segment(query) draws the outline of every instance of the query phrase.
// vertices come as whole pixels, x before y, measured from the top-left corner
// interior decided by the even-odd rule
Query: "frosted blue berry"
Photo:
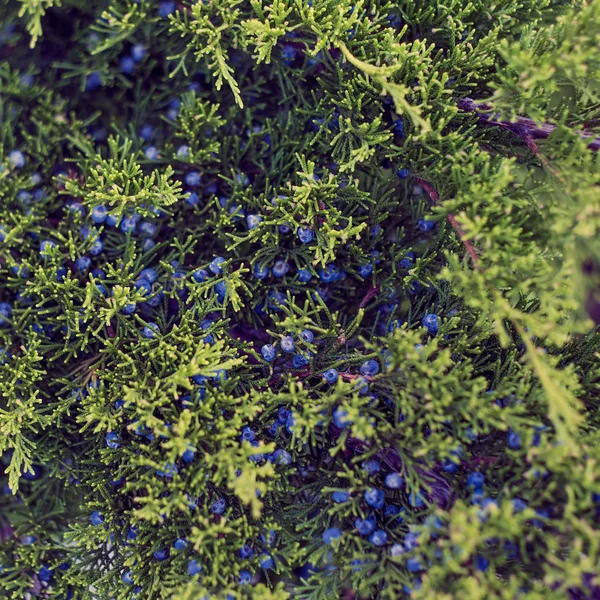
[[[134,583],[133,576],[131,572],[132,571],[126,571],[122,576],[121,578],[124,584],[130,585]]]
[[[422,324],[427,330],[429,334],[433,336],[437,335],[439,326],[439,319],[437,315],[433,313],[425,315],[422,320]]]
[[[193,280],[197,283],[201,283],[207,280],[209,276],[208,272],[206,270],[202,269],[198,269],[193,272],[192,271],[192,276]]]
[[[289,45],[284,45],[281,52],[281,59],[286,65],[290,65],[294,61],[296,57],[296,50],[293,46]]]
[[[188,565],[187,570],[188,575],[192,577],[196,576],[197,575],[202,571],[202,567],[197,560],[191,560]]]
[[[20,150],[16,149],[9,152],[8,158],[13,167],[17,169],[23,168],[25,164],[25,158],[23,154]]]
[[[239,584],[241,585],[245,585],[251,583],[253,577],[250,571],[249,571],[245,569],[241,569],[239,575]]]
[[[78,272],[84,272],[86,271],[90,268],[91,264],[91,260],[88,256],[83,256],[78,258],[75,262],[75,266]]]
[[[176,151],[176,155],[178,159],[183,160],[189,157],[189,153],[190,149],[188,145],[180,145]]]
[[[109,448],[114,449],[115,449],[119,448],[120,444],[119,435],[115,432],[110,432],[108,433],[107,433],[105,438],[106,444]]]
[[[334,282],[338,280],[340,276],[340,272],[339,267],[333,264],[329,264],[324,268],[319,271],[319,277],[323,283],[330,283]]]
[[[241,439],[247,441],[251,442],[255,440],[256,439],[256,435],[253,429],[247,426],[242,428]]]
[[[515,513],[519,513],[526,509],[527,507],[527,503],[521,499],[520,498],[516,498],[512,500],[513,509]]]
[[[290,465],[292,461],[292,457],[286,450],[282,449],[278,449],[272,454],[273,460],[271,461],[278,465],[286,466]]]
[[[332,368],[333,369],[329,369],[323,373],[323,377],[328,383],[333,385],[337,382],[338,378],[338,372],[336,369]]]
[[[193,191],[192,191],[187,194],[187,195],[185,199],[186,203],[190,206],[195,206],[199,204],[200,199],[197,193]]]
[[[105,517],[98,511],[93,511],[90,517],[90,521],[93,526],[97,526],[102,524],[103,522],[104,524]]]
[[[122,73],[127,74],[132,74],[136,66],[136,61],[130,56],[125,56],[120,59],[119,66]]]
[[[152,125],[146,123],[146,124],[142,125],[142,126],[139,132],[139,137],[146,141],[146,142],[150,140],[153,135],[154,131],[154,129]]]
[[[370,262],[369,264],[361,265],[358,270],[359,275],[363,278],[367,278],[368,277],[372,274],[373,270],[373,266]]]
[[[377,361],[370,359],[362,364],[360,368],[360,374],[366,377],[368,376],[371,377],[377,374],[379,370],[379,365]]]
[[[300,282],[305,283],[309,282],[312,278],[312,274],[308,270],[304,269],[300,269],[297,273],[298,279]]]
[[[451,474],[456,472],[458,469],[458,465],[452,461],[448,459],[444,459],[442,462],[442,467],[444,471]]]
[[[106,220],[107,214],[107,208],[103,205],[98,205],[92,209],[91,216],[92,221],[97,224],[101,224]]]
[[[201,174],[197,171],[190,171],[185,174],[184,179],[185,184],[190,187],[199,187],[201,180]]]
[[[248,559],[254,555],[254,551],[252,547],[250,545],[246,544],[239,550],[239,556],[244,559]]]
[[[364,498],[367,504],[373,508],[378,509],[382,508],[384,504],[385,499],[385,495],[383,491],[376,488],[368,488],[364,493]]]
[[[139,62],[145,57],[147,50],[145,45],[139,43],[132,46],[131,51],[131,55],[134,61]]]
[[[378,529],[371,534],[369,538],[369,542],[376,546],[382,546],[386,544],[388,536],[386,532],[382,529]]]
[[[149,160],[154,161],[158,160],[159,156],[159,152],[157,148],[154,146],[149,146],[144,149],[144,153],[145,157]]]
[[[325,530],[322,536],[323,541],[330,546],[335,540],[340,539],[342,534],[340,529],[336,527],[332,527]]]
[[[378,473],[381,469],[381,464],[378,460],[370,459],[362,463],[362,468],[370,475],[374,475]]]
[[[214,501],[211,508],[211,512],[212,512],[219,515],[223,513],[224,512],[226,507],[226,503],[224,499],[220,498],[218,498],[218,499]]]
[[[174,1],[170,0],[165,0],[160,3],[158,12],[161,18],[167,18],[170,14],[174,13],[176,9],[176,5]]]
[[[223,270],[222,265],[225,261],[226,260],[222,257],[217,257],[209,264],[209,269],[213,274],[218,275],[222,274]]]
[[[417,223],[417,227],[422,231],[424,232],[428,232],[432,230],[433,229],[435,225],[435,221],[432,221],[424,219],[419,219]]]
[[[366,519],[357,518],[354,522],[354,525],[360,535],[370,535],[374,530],[376,524],[376,520],[374,517],[370,517]]]
[[[391,473],[386,476],[385,481],[385,485],[390,489],[400,489],[404,485],[404,481],[401,475],[397,473]]]
[[[98,238],[92,244],[89,249],[89,253],[93,256],[96,256],[100,254],[103,250],[103,244],[102,240]]]
[[[283,277],[288,272],[290,267],[288,263],[282,260],[277,260],[273,266],[272,272],[275,277]]]
[[[251,214],[246,217],[246,218],[248,229],[252,230],[253,229],[257,227],[263,220],[262,216],[255,214]]]
[[[268,362],[272,362],[275,358],[277,353],[277,349],[271,344],[266,344],[261,347],[261,353],[264,359]]]
[[[293,367],[296,369],[300,369],[305,367],[309,365],[311,360],[302,354],[295,354],[292,360]]]
[[[313,241],[315,234],[314,230],[308,227],[299,227],[297,231],[298,237],[303,244],[307,244]]]
[[[281,338],[280,345],[282,351],[287,353],[291,353],[294,352],[295,347],[295,343],[294,342],[293,337],[288,335],[289,336],[284,336]]]
[[[152,284],[146,279],[142,279],[141,277],[134,282],[135,291],[141,291],[143,295],[147,295],[151,293],[152,289]]]
[[[313,332],[307,329],[304,329],[300,334],[300,336],[305,342],[310,343],[314,340],[314,336]]]
[[[132,233],[136,230],[137,223],[136,219],[132,216],[125,216],[121,221],[119,225],[119,229],[124,233]]]
[[[397,176],[401,179],[406,179],[409,175],[409,170],[406,168],[404,168],[397,171]]]
[[[147,338],[151,339],[155,338],[157,332],[159,332],[159,327],[156,323],[150,322],[143,328],[142,333],[142,335]]]

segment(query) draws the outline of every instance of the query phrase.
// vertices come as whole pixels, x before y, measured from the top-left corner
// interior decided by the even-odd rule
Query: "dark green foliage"
[[[0,0],[0,300],[13,308],[0,327],[0,597],[114,599],[289,598],[594,598],[599,593],[600,441],[598,432],[600,265],[599,64],[600,4],[599,0],[348,1],[183,0],[167,18],[148,0]],[[363,493],[376,486],[401,514],[375,510],[387,543],[374,545],[353,524],[371,513]],[[306,362],[295,366],[279,345],[288,334]],[[158,275],[149,292],[139,288],[140,272],[151,267]],[[128,72],[122,63],[140,43],[147,51]],[[116,221],[94,225],[90,215],[103,206]],[[383,483],[388,472],[401,473],[404,485],[394,490]],[[361,377],[360,368],[369,358],[378,361],[379,373]],[[428,331],[421,320],[430,313],[439,315],[439,331]],[[255,276],[283,259],[289,272]],[[322,540],[325,529],[338,527],[342,536],[328,545]],[[474,471],[485,475],[483,492],[467,483]],[[265,343],[279,348],[274,363],[260,353]],[[314,230],[314,241],[301,243],[297,228]],[[252,585],[239,585],[242,568],[256,575]],[[271,553],[274,568],[260,568],[261,552]],[[381,462],[380,474],[364,470],[368,458]],[[242,438],[243,427],[252,427],[259,445]],[[322,378],[329,368],[340,372],[333,386]],[[186,572],[192,558],[203,567],[199,576]],[[255,550],[249,559],[238,555],[246,542]],[[92,268],[77,268],[82,255],[92,258]],[[105,519],[99,526],[89,523],[94,510]],[[190,542],[184,550],[172,547],[181,536]],[[212,507],[219,499],[227,501],[222,515]],[[107,444],[107,433],[118,435],[115,448]],[[211,263],[223,256],[220,273]],[[11,152],[23,152],[23,167]]]

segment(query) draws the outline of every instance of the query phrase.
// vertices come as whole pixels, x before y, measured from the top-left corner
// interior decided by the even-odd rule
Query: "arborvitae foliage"
[[[600,596],[600,419],[598,414],[600,287],[600,0],[415,0],[398,2],[349,0],[163,0],[0,0],[0,456],[0,596],[4,598],[145,599],[426,598],[596,598]]]

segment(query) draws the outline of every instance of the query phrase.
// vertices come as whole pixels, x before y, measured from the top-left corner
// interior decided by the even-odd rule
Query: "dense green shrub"
[[[0,458],[0,597],[177,599],[226,598],[598,598],[600,499],[599,339],[600,173],[600,0],[289,1],[0,0]]]

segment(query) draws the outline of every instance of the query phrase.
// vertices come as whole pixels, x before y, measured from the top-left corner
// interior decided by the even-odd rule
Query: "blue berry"
[[[333,422],[338,428],[343,429],[351,425],[352,425],[352,421],[348,418],[348,414],[346,410],[345,410],[338,406],[333,413]]]
[[[437,315],[433,313],[425,315],[422,320],[422,324],[427,330],[429,334],[433,336],[437,335],[439,326],[439,319]]]
[[[125,56],[120,59],[119,66],[122,73],[128,74],[132,74],[136,66],[136,61],[130,56]]]
[[[296,57],[296,50],[293,46],[289,45],[284,45],[281,52],[281,56],[282,60],[286,65],[290,65],[294,61]]]
[[[314,335],[312,331],[305,329],[300,334],[300,336],[305,342],[310,343],[314,340]]]
[[[428,232],[432,230],[433,229],[435,225],[435,221],[432,221],[424,219],[419,219],[417,223],[417,227],[422,231],[424,232]]]
[[[147,142],[148,141],[152,138],[154,131],[154,129],[152,125],[146,123],[146,124],[142,125],[142,126],[139,132],[139,137],[143,139],[143,140]]]
[[[348,492],[346,491],[341,491],[337,490],[339,491],[334,491],[332,494],[332,498],[335,503],[343,503],[347,502],[350,496]]]
[[[282,351],[287,353],[291,353],[294,352],[295,347],[295,343],[294,342],[293,337],[288,335],[281,338],[280,345]]]
[[[80,272],[82,272],[86,271],[90,268],[91,264],[91,260],[88,256],[83,256],[78,258],[75,262],[76,269]]]
[[[261,347],[261,353],[264,359],[268,362],[272,362],[275,358],[277,353],[277,349],[271,344],[266,344]]]
[[[458,469],[458,465],[452,461],[448,459],[444,459],[442,462],[442,467],[444,471],[451,474],[455,473]]]
[[[142,335],[147,338],[149,339],[153,339],[156,335],[157,332],[159,332],[159,327],[156,323],[150,322],[143,328],[142,333]]]
[[[182,455],[182,460],[187,463],[191,463],[194,459],[196,454],[196,450],[192,447],[188,447],[184,452]]]
[[[53,570],[44,565],[45,566],[42,566],[38,572],[38,576],[41,581],[45,582],[49,582],[52,578],[54,574]]]
[[[341,531],[338,527],[333,527],[325,530],[322,536],[323,541],[327,544],[330,545],[337,539],[341,538]]]
[[[373,532],[369,538],[369,542],[376,546],[382,546],[386,544],[388,538],[387,534],[384,530],[380,529]]]
[[[419,559],[415,557],[412,557],[407,560],[406,566],[409,572],[417,572],[422,570],[422,568],[423,568]]]
[[[385,499],[385,495],[383,491],[376,488],[368,488],[364,493],[364,498],[367,504],[373,508],[378,509],[382,508],[384,504]]]
[[[475,490],[480,490],[483,486],[485,482],[485,476],[480,472],[473,472],[468,476],[467,481],[467,487],[477,489]]]
[[[292,458],[290,454],[286,450],[278,449],[273,453],[272,458],[274,459],[271,461],[278,465],[282,465],[287,466],[291,464]]]
[[[253,274],[255,278],[259,280],[263,280],[267,278],[269,275],[270,271],[268,267],[264,266],[261,267],[259,264],[255,264]]]
[[[314,230],[308,227],[299,227],[297,231],[298,237],[303,244],[307,244],[313,241],[315,234]]]
[[[134,583],[133,576],[131,572],[132,571],[126,571],[122,576],[121,578],[123,582],[124,583],[130,585]]]
[[[340,272],[339,267],[333,264],[328,264],[324,269],[319,270],[319,277],[323,283],[331,283],[337,281],[340,276]]]
[[[261,555],[259,564],[262,569],[267,570],[273,568],[274,564],[274,561],[271,555],[265,552],[264,551]]]
[[[103,244],[102,240],[98,239],[96,239],[92,244],[89,249],[89,253],[93,256],[97,256],[98,255],[102,252],[103,248]]]
[[[102,85],[102,81],[101,76],[99,72],[92,72],[87,76],[86,81],[85,87],[86,91],[93,91],[97,89]]]
[[[115,432],[110,432],[108,433],[107,433],[105,438],[106,444],[109,448],[114,449],[115,449],[119,448],[120,444],[119,435]]]
[[[401,179],[406,179],[409,175],[409,170],[406,168],[404,168],[397,171],[397,176]]]
[[[213,274],[218,275],[222,274],[223,270],[221,265],[226,261],[223,257],[217,257],[209,264],[209,269]]]
[[[143,295],[147,295],[151,293],[152,289],[152,284],[146,279],[142,279],[141,277],[134,282],[135,291],[141,291]]]
[[[132,233],[135,231],[137,224],[136,219],[132,216],[127,216],[122,219],[120,223],[119,228],[123,233]]]
[[[225,511],[226,505],[225,499],[219,498],[218,499],[214,501],[211,508],[211,512],[215,514],[221,514]]]
[[[371,377],[377,374],[379,370],[379,365],[377,361],[370,359],[361,365],[360,370],[361,375],[367,377],[367,376]]]
[[[488,569],[490,561],[487,558],[480,555],[477,555],[475,559],[475,563],[477,570],[481,571],[485,571]]]
[[[17,169],[23,168],[25,165],[25,158],[23,154],[20,150],[16,149],[9,152],[8,158],[13,167]]]
[[[368,277],[372,274],[373,270],[373,266],[370,262],[369,264],[361,265],[358,270],[359,275],[363,278],[367,278]]]
[[[185,199],[186,203],[190,206],[195,206],[199,204],[200,199],[197,193],[193,191],[192,191],[187,194],[187,195]]]
[[[273,266],[272,272],[275,277],[283,277],[289,270],[289,264],[282,260],[277,260]]]
[[[404,123],[402,118],[399,118],[393,122],[393,129],[394,133],[400,137],[404,136]]]
[[[188,145],[182,145],[180,146],[179,146],[176,152],[177,158],[182,159],[182,160],[188,158],[190,149]]]
[[[92,221],[97,224],[101,224],[106,220],[107,214],[107,208],[103,205],[98,205],[92,209],[91,216]]]
[[[241,569],[239,575],[239,581],[240,585],[244,585],[249,584],[252,580],[253,576],[252,576],[251,572],[245,569]]]
[[[370,459],[362,463],[362,468],[370,475],[374,475],[378,473],[381,469],[381,463],[374,459]]]
[[[145,57],[147,50],[144,44],[139,43],[132,46],[131,51],[131,57],[137,62],[139,62]]]
[[[202,567],[198,562],[197,560],[191,560],[188,565],[187,570],[188,575],[192,577],[197,575],[202,571]]]
[[[299,269],[297,273],[299,282],[305,283],[309,282],[312,278],[312,274],[308,270],[304,269]]]
[[[336,383],[338,379],[338,372],[336,369],[332,368],[333,369],[329,369],[323,373],[323,377],[328,383],[332,385]]]
[[[242,428],[241,439],[244,440],[251,442],[255,440],[256,439],[256,435],[253,429],[247,426]]]
[[[206,270],[202,269],[198,269],[193,272],[192,271],[192,276],[193,280],[197,283],[201,283],[207,280],[209,276],[208,272]]]
[[[246,544],[239,550],[239,556],[244,559],[248,559],[254,555],[254,551],[250,545]]]
[[[296,369],[301,369],[310,364],[310,359],[305,356],[301,354],[295,354],[292,361],[293,367]]]
[[[176,9],[176,5],[174,1],[170,0],[165,0],[160,3],[158,12],[161,18],[167,18],[170,14],[174,13]]]
[[[521,499],[519,498],[514,498],[512,501],[513,509],[515,513],[519,513],[526,509],[527,507],[527,503]]]
[[[184,181],[187,186],[192,187],[199,187],[201,180],[201,174],[197,171],[188,171],[184,177]]]
[[[166,549],[159,549],[153,553],[154,556],[157,561],[164,561],[168,556],[168,550]]]
[[[12,309],[11,305],[5,302],[0,302],[0,326],[5,325],[10,318],[12,314]]]
[[[157,148],[153,145],[149,146],[144,149],[144,153],[145,157],[149,160],[154,161],[158,160],[159,156],[159,152]]]
[[[513,431],[510,431],[508,435],[507,442],[508,445],[510,449],[516,450],[520,448],[521,444],[520,438],[519,434]]]
[[[255,214],[251,214],[246,217],[246,218],[248,229],[252,230],[253,229],[257,227],[263,220],[262,216]]]
[[[93,511],[90,517],[90,521],[93,526],[97,526],[102,524],[103,522],[104,524],[105,517],[98,511]]]
[[[374,530],[376,524],[376,520],[374,517],[370,517],[366,519],[357,518],[354,522],[354,525],[360,535],[370,535]]]
[[[404,485],[404,481],[400,474],[396,473],[391,473],[386,476],[385,481],[385,485],[390,489],[400,489]]]

